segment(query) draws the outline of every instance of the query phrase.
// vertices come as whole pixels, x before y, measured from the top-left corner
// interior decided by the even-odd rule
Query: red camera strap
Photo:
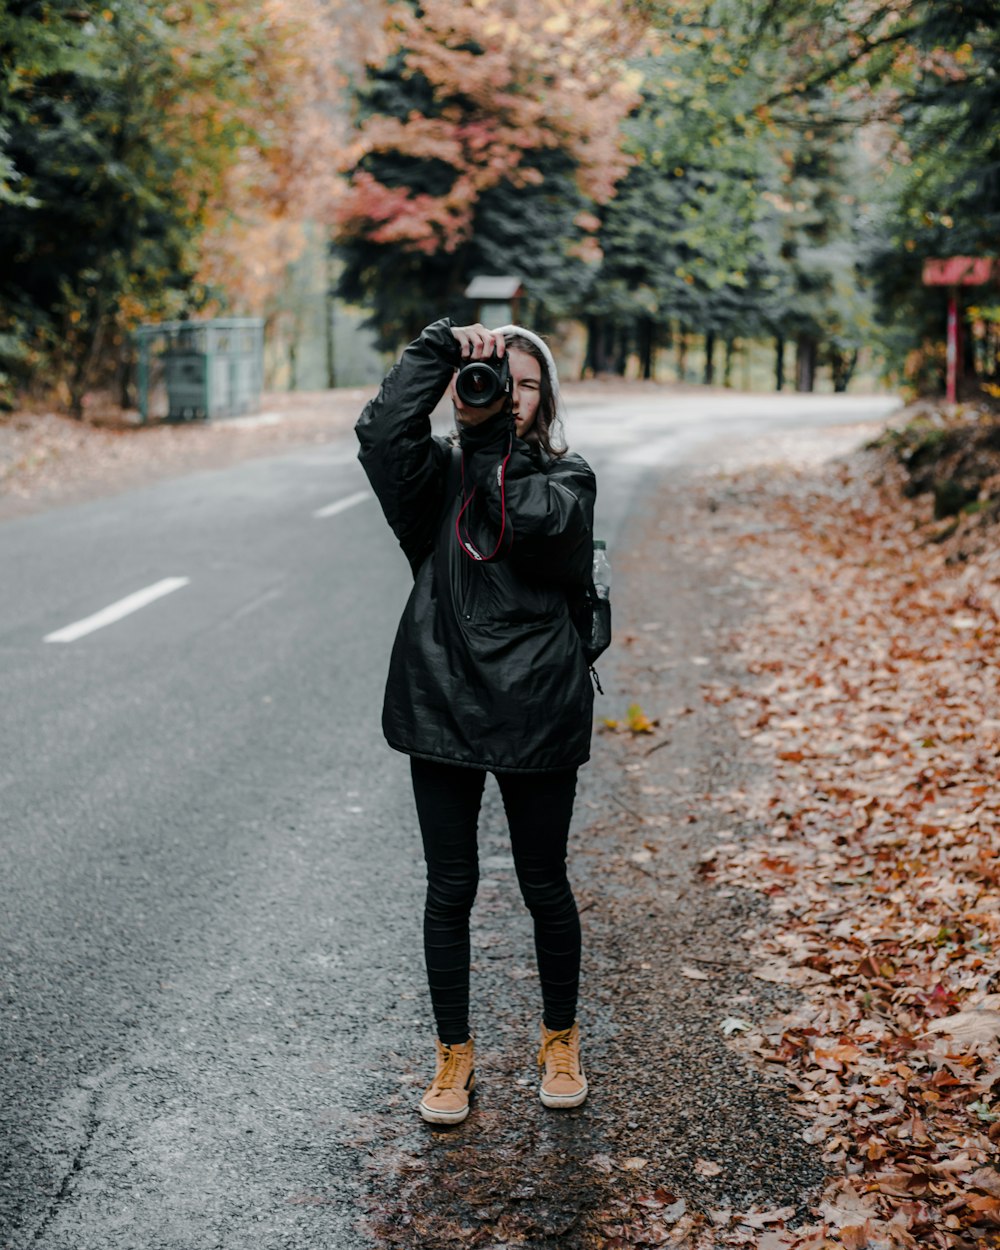
[[[500,492],[501,522],[500,533],[495,547],[489,555],[484,555],[474,543],[463,519],[476,494],[476,487],[473,487],[471,494],[466,495],[465,474],[465,455],[463,451],[461,461],[463,502],[455,521],[455,532],[458,543],[468,557],[479,562],[491,562],[505,554],[504,545],[509,547],[513,534],[507,535],[508,531],[505,492],[505,474],[512,450],[512,437],[505,455],[497,470],[497,480]]]

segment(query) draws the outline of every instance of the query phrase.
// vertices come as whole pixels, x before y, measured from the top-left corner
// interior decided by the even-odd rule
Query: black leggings
[[[431,1000],[440,1040],[447,1044],[461,1043],[469,1038],[470,915],[479,879],[477,827],[486,771],[411,758],[413,786],[427,867],[428,884],[424,920],[424,944]],[[566,874],[566,847],[576,787],[576,769],[530,774],[496,773],[507,817],[516,872],[522,895],[532,917],[546,1028],[567,1029],[575,1020],[579,981],[581,933],[576,905]]]

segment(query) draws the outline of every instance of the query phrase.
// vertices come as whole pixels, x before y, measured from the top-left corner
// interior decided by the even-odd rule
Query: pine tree
[[[760,302],[775,258],[763,256],[759,221],[768,208],[760,196],[773,163],[761,126],[752,111],[761,89],[747,61],[732,50],[743,5],[734,1],[713,7],[711,18],[703,6],[680,4],[655,5],[643,55],[632,62],[643,81],[641,103],[625,123],[626,149],[635,161],[604,212],[599,241],[604,258],[588,304],[591,333],[590,364],[596,369],[621,366],[624,354],[619,345],[609,361],[601,343],[638,340],[644,373],[650,374],[653,345],[673,329],[684,343],[692,330],[713,340],[753,333],[761,324]]]
[[[609,197],[626,163],[620,151],[619,123],[633,96],[619,60],[632,28],[615,7],[593,0],[514,0],[500,18],[481,0],[428,0],[418,10],[404,4],[392,12],[390,50],[358,89],[360,127],[337,237],[344,264],[341,291],[347,298],[367,303],[385,347],[413,335],[432,314],[468,315],[460,293],[477,272],[507,272],[523,278],[537,319],[568,310],[587,284],[593,248],[587,237],[597,222],[591,206]]]

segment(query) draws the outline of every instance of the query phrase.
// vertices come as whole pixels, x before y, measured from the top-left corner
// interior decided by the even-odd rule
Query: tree
[[[914,34],[915,60],[910,87],[900,105],[898,162],[884,219],[883,243],[873,250],[872,267],[876,279],[883,339],[893,362],[919,391],[943,386],[943,354],[940,349],[945,319],[944,291],[923,286],[921,277],[924,259],[960,255],[1000,256],[1000,133],[995,122],[1000,110],[1000,14],[995,3],[936,1],[915,6],[920,23]],[[997,323],[996,299],[987,299],[982,314]],[[995,356],[981,362],[988,375],[995,377],[1000,363]]]
[[[632,101],[632,88],[620,62],[634,29],[621,8],[594,0],[511,0],[501,15],[485,0],[428,0],[418,8],[403,3],[390,10],[387,50],[358,89],[359,128],[339,220],[338,243],[345,261],[342,289],[347,298],[366,299],[374,309],[372,321],[386,346],[412,334],[426,320],[429,299],[453,308],[471,273],[501,269],[521,275],[541,316],[565,309],[587,278],[588,236],[596,222],[590,207],[608,198],[627,162],[620,150],[619,121]]]
[[[0,223],[0,346],[9,402],[14,381],[41,376],[61,383],[71,410],[79,415],[87,386],[122,356],[128,332],[141,317],[158,318],[249,287],[238,276],[268,268],[231,252],[222,267],[212,262],[225,254],[225,241],[280,219],[315,181],[306,141],[315,133],[300,125],[314,97],[303,71],[322,32],[312,0],[294,11],[277,0],[215,7],[190,0],[150,8],[140,0],[113,0],[96,12],[59,0],[9,0],[0,12],[0,52],[5,84],[0,103],[0,199],[7,201]],[[206,239],[216,242],[216,252],[202,250]]]
[[[626,335],[638,323],[645,373],[650,373],[650,341],[657,330],[673,327],[682,357],[691,329],[705,335],[705,381],[713,381],[716,339],[726,343],[727,374],[735,337],[774,334],[777,347],[776,382],[781,386],[784,339],[791,337],[798,347],[798,385],[811,390],[817,364],[830,363],[837,385],[846,385],[865,329],[865,298],[859,288],[856,177],[862,159],[843,124],[832,126],[822,106],[782,87],[802,74],[802,60],[826,33],[799,29],[788,43],[746,0],[723,0],[708,7],[677,0],[646,6],[650,24],[642,58],[632,62],[643,76],[642,104],[625,123],[627,150],[635,159],[616,196],[604,210],[600,241],[605,260],[593,288],[591,331],[606,342],[608,318]],[[601,368],[600,350],[593,350],[590,359]],[[819,88],[825,106],[831,89]],[[776,116],[776,100],[783,101],[782,117]]]
[[[755,110],[765,88],[758,67],[740,49],[740,30],[746,26],[748,7],[740,0],[728,0],[710,8],[684,2],[648,6],[649,27],[642,52],[631,64],[642,77],[641,104],[625,122],[626,150],[634,160],[617,193],[603,211],[600,241],[603,257],[588,306],[591,341],[590,362],[594,368],[623,366],[625,353],[619,348],[606,360],[601,344],[637,338],[644,375],[651,375],[654,343],[668,333],[676,335],[682,359],[691,330],[706,336],[706,381],[714,380],[714,350],[717,337],[727,341],[727,359],[735,336],[761,332],[768,291],[775,285],[776,248],[768,252],[762,224],[769,210],[766,192],[777,176],[772,136]]]
[[[760,13],[756,38],[779,34],[797,51],[797,71],[778,78],[768,104],[780,122],[806,103],[823,114],[826,126],[861,129],[880,158],[871,168],[865,268],[873,275],[881,344],[892,367],[910,370],[918,386],[926,384],[924,343],[942,339],[944,304],[942,293],[921,284],[922,262],[929,257],[969,254],[997,256],[1000,245],[1000,139],[995,122],[1000,106],[1000,13],[995,0],[849,0],[826,4],[771,0]]]

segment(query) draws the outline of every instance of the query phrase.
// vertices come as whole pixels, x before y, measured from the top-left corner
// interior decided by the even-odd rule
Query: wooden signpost
[[[959,286],[982,285],[1000,276],[1000,260],[987,257],[954,257],[945,259],[930,259],[925,261],[923,271],[923,284],[949,287],[946,360],[947,364],[946,397],[948,403],[956,403],[958,380],[961,372],[959,298],[958,291]]]

